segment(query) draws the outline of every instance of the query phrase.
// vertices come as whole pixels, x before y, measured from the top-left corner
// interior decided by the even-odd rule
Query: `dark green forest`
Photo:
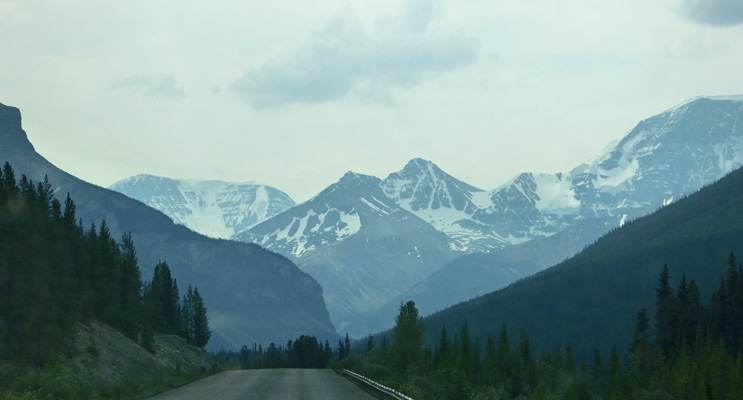
[[[357,344],[353,355],[337,363],[335,367],[349,369],[397,389],[416,399],[711,399],[743,399],[743,264],[737,264],[735,256],[730,252],[727,271],[707,304],[703,304],[698,285],[682,276],[677,289],[673,290],[668,266],[662,267],[655,290],[656,306],[651,321],[647,309],[638,310],[635,329],[627,349],[618,350],[616,346],[608,350],[609,357],[603,360],[597,348],[589,361],[578,361],[569,345],[537,354],[526,332],[521,329],[515,341],[504,325],[497,334],[490,334],[483,340],[473,337],[466,322],[453,333],[444,326],[435,345],[424,346],[423,338],[425,327],[412,301],[401,305],[389,346],[385,337],[381,346],[374,346],[371,338]]]
[[[94,320],[105,322],[152,352],[154,333],[176,334],[186,338],[189,343],[204,348],[210,336],[206,306],[197,289],[190,287],[182,299],[179,294],[177,283],[165,261],[158,263],[151,281],[143,282],[133,241],[130,235],[125,234],[118,243],[111,235],[105,221],[85,229],[76,216],[75,204],[68,194],[63,205],[56,199],[49,179],[36,183],[23,176],[18,181],[11,166],[7,162],[0,173],[0,359],[20,366],[41,367],[69,353],[78,324]]]

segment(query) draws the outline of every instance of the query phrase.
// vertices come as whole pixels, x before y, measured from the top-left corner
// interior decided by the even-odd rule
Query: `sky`
[[[413,157],[427,158],[458,179],[486,190],[497,188],[521,172],[565,172],[586,161],[643,120],[696,96],[743,94],[743,0],[576,0],[430,1],[384,0],[369,2],[318,0],[299,8],[296,1],[190,1],[0,0],[0,103],[21,108],[24,128],[37,151],[57,166],[81,179],[106,187],[119,180],[141,173],[177,178],[260,182],[281,189],[300,202],[309,199],[349,171],[383,177],[400,170]]]

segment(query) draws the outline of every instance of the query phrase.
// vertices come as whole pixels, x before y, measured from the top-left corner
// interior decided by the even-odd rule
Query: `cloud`
[[[743,23],[743,1],[739,0],[684,0],[684,10],[688,18],[694,22],[701,24],[715,26],[727,26],[741,24]]]
[[[416,86],[449,71],[472,64],[478,57],[480,43],[477,39],[459,33],[437,32],[430,26],[436,15],[436,7],[429,2],[421,2],[413,5],[399,16],[387,16],[376,21],[372,28],[365,29],[363,24],[350,18],[332,18],[321,30],[317,31],[291,56],[272,60],[253,70],[248,71],[233,83],[232,89],[255,108],[279,107],[291,103],[322,103],[336,100],[351,94],[367,100],[386,103],[394,102],[394,92]]]
[[[185,96],[185,90],[176,84],[175,78],[171,75],[166,74],[164,75],[136,75],[121,79],[114,83],[111,90],[125,90],[131,93],[147,97],[154,98],[178,99]]]

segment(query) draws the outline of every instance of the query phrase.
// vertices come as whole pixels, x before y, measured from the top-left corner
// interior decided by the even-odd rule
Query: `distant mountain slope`
[[[414,300],[421,314],[425,316],[447,308],[458,303],[472,299],[505,287],[515,281],[528,277],[569,258],[593,242],[598,237],[616,225],[614,218],[593,218],[581,221],[575,225],[549,237],[537,237],[527,242],[488,252],[463,255],[449,262],[433,274],[407,291],[393,298],[383,306],[371,312],[355,316],[351,321],[354,330],[374,332],[392,327],[401,302]]]
[[[237,348],[243,344],[277,342],[296,338],[299,334],[308,334],[330,339],[338,337],[331,324],[322,296],[322,290],[315,280],[301,271],[285,257],[266,251],[258,246],[222,240],[211,239],[174,224],[167,216],[119,193],[87,183],[55,167],[35,151],[21,127],[21,118],[19,109],[0,104],[0,162],[10,161],[19,178],[22,173],[37,182],[49,175],[56,195],[63,198],[69,192],[77,205],[77,213],[86,227],[105,219],[113,235],[118,237],[125,232],[130,232],[135,242],[144,279],[151,279],[153,269],[158,260],[166,260],[183,286],[189,283],[198,286],[209,311],[210,325],[214,333],[209,347]]]
[[[378,178],[349,172],[338,181],[310,200],[286,211],[236,236],[240,240],[252,241],[291,257],[305,271],[317,279],[323,287],[326,302],[335,326],[345,333],[349,318],[378,307],[432,273],[454,257],[447,236],[387,198],[380,188]]]
[[[628,344],[635,326],[635,317],[641,306],[654,311],[655,292],[658,276],[663,265],[669,264],[673,284],[677,286],[682,274],[697,281],[701,289],[703,301],[708,301],[710,293],[719,286],[719,279],[727,267],[725,261],[730,251],[743,256],[743,169],[739,169],[715,184],[612,232],[573,258],[507,288],[450,308],[425,319],[428,341],[435,340],[443,325],[453,329],[467,320],[472,335],[481,337],[498,331],[504,322],[512,332],[523,327],[539,350],[554,348],[558,345],[571,345],[577,356],[587,359],[597,348],[605,353],[615,344],[622,352]]]
[[[581,220],[598,217],[615,217],[618,224],[625,219],[644,215],[647,209],[655,209],[718,179],[743,164],[743,96],[733,97],[697,98],[641,122],[616,144],[608,147],[590,162],[581,165],[566,173],[546,174],[521,174],[510,182],[490,192],[491,205],[476,212],[471,219],[489,226],[500,236],[515,244],[540,236],[549,236],[569,227]]]
[[[294,201],[285,193],[272,187],[249,182],[235,183],[213,180],[209,181],[179,180],[148,175],[138,175],[115,183],[108,188],[122,193],[164,213],[172,218],[175,223],[186,226],[192,230],[214,238],[229,239],[235,234],[275,215],[295,205]]]

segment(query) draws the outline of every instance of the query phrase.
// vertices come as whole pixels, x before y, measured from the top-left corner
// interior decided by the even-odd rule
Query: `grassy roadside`
[[[181,338],[171,335],[155,335],[154,353],[146,351],[138,344],[106,325],[98,322],[81,325],[75,341],[57,360],[42,368],[36,368],[0,362],[0,400],[43,400],[72,399],[87,400],[120,399],[126,400],[141,399],[195,381],[223,370],[222,365],[201,349],[190,346]]]
[[[189,383],[219,372],[221,369],[193,372],[175,371],[155,377],[130,378],[113,384],[98,384],[84,381],[68,367],[63,365],[57,365],[41,369],[29,369],[21,371],[15,371],[9,376],[4,377],[3,389],[0,395],[0,400],[45,400],[68,399],[93,400],[106,399],[118,399],[127,400],[142,399]]]

